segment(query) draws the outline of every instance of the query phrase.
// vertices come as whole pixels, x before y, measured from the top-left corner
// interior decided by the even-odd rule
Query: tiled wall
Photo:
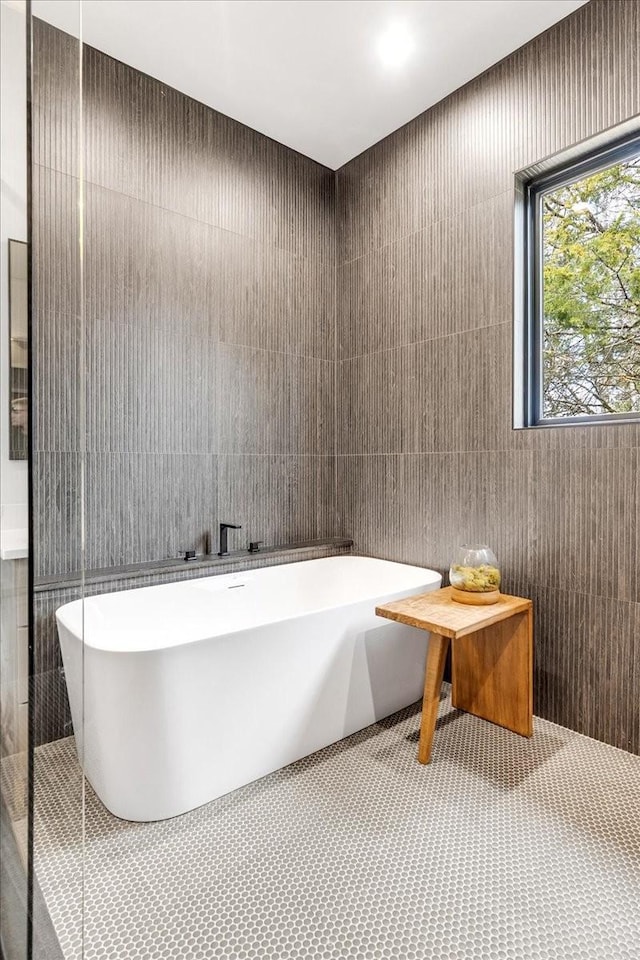
[[[640,424],[512,431],[512,299],[514,172],[640,112],[640,3],[596,0],[338,171],[338,410],[349,410],[349,420],[338,423],[339,528],[355,539],[355,551],[447,569],[457,544],[472,541],[491,543],[503,566],[506,590],[532,596],[536,610],[535,709],[538,714],[626,749],[640,752]]]
[[[324,537],[336,533],[334,449],[335,177],[333,172],[90,48],[85,48],[83,67],[83,144],[78,145],[78,42],[36,20],[34,59],[34,223],[36,354],[36,575],[49,575],[107,566],[175,556],[180,550],[204,547],[204,535],[224,520],[243,524],[242,534],[229,534],[234,547],[258,538],[270,543]],[[84,174],[84,297],[82,304],[77,244],[80,155]],[[81,555],[80,489],[85,495],[85,555]]]

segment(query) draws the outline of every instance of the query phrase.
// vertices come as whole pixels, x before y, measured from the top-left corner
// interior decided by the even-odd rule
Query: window
[[[522,183],[524,236],[525,312],[522,345],[523,374],[518,385],[525,388],[522,426],[625,420],[640,418],[640,136],[635,136]]]

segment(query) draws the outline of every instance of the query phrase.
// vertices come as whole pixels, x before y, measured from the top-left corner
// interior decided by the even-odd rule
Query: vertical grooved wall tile
[[[640,492],[637,487],[640,467],[640,451],[636,449],[567,450],[535,453],[533,462],[535,523],[532,559],[535,569],[534,581],[540,586],[590,593],[598,597],[640,602],[638,567],[640,560]]]
[[[337,389],[338,511],[341,529],[354,538],[356,550],[446,570],[459,542],[474,539],[492,544],[504,569],[505,583],[533,596],[536,606],[536,713],[640,753],[639,540],[638,460],[640,424],[512,430],[513,173],[640,113],[640,3],[593,0],[338,171],[338,248]]]
[[[32,178],[33,312],[35,324],[47,325],[50,313],[79,319],[81,310],[81,266],[79,240],[79,212],[80,186],[78,180],[45,167],[34,165]]]
[[[32,464],[34,497],[32,506],[34,531],[33,537],[34,569],[35,576],[45,576],[82,569],[83,563],[81,540],[83,503],[82,498],[82,483],[83,455],[77,452],[45,451],[35,451]]]
[[[176,557],[187,548],[203,552],[207,532],[215,531],[217,495],[217,457],[208,455],[156,454],[110,452],[86,454],[85,522],[86,526],[86,570],[143,562],[152,556],[158,559]]]
[[[513,190],[502,194],[391,243],[339,267],[340,324],[338,334],[338,359],[346,359],[378,350],[511,321],[512,272],[504,269],[512,250]]]
[[[80,134],[80,85],[82,48],[79,40],[60,30],[53,28],[34,17],[32,39],[32,162],[71,176],[78,176],[82,144]]]
[[[254,540],[263,540],[268,543],[289,543],[313,538],[336,535],[335,501],[326,493],[333,478],[334,466],[332,457],[252,456],[220,456],[220,472],[218,502],[218,515],[221,519],[242,524],[242,533],[231,532],[232,537],[238,537],[241,544]]]
[[[220,343],[216,407],[219,412],[220,448],[222,453],[245,454],[329,455],[334,453],[334,362],[258,350]]]

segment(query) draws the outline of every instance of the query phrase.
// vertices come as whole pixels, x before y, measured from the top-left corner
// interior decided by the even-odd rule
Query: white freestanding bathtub
[[[108,810],[120,818],[136,821],[158,820],[181,814],[337,741],[421,698],[428,634],[375,617],[375,604],[440,587],[441,575],[428,569],[363,557],[340,556],[106,594],[65,604],[56,614],[79,758],[89,781]]]

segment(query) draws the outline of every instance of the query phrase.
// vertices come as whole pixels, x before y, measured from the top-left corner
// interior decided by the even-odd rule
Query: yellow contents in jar
[[[458,589],[473,592],[489,592],[499,589],[501,577],[499,569],[494,566],[485,564],[476,567],[454,564],[451,568],[450,578],[452,585]]]

